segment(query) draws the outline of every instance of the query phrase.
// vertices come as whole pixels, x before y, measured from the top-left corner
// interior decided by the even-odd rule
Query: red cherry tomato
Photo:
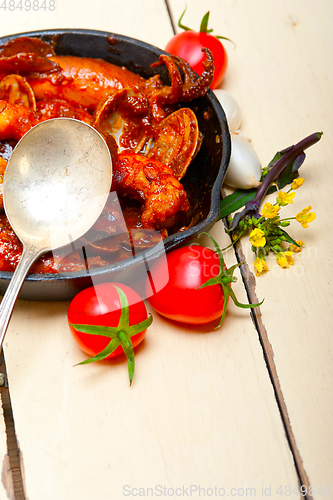
[[[215,67],[214,78],[211,87],[213,89],[219,86],[222,81],[227,69],[228,60],[226,51],[223,45],[218,38],[204,32],[184,31],[174,36],[167,44],[165,50],[171,54],[177,55],[188,62],[194,71],[200,75],[202,74],[204,68],[202,62],[206,57],[204,52],[201,51],[202,47],[206,47],[211,50],[213,54]]]
[[[78,331],[71,325],[76,324],[108,326],[114,327],[118,326],[122,309],[120,302],[120,298],[115,285],[125,292],[129,303],[129,326],[134,325],[148,318],[145,305],[138,294],[128,286],[118,283],[104,283],[86,289],[78,293],[74,298],[70,304],[68,312],[68,320],[71,331],[75,339],[83,351],[91,356],[95,355],[105,348],[111,339],[100,335],[94,335]],[[132,336],[133,347],[137,346],[144,338],[146,330]],[[109,359],[125,353],[120,345],[105,359]]]
[[[168,43],[165,50],[171,54],[176,55],[187,61],[195,72],[200,76],[204,69],[202,63],[206,57],[202,49],[204,47],[210,49],[213,55],[215,68],[213,81],[210,87],[213,89],[219,86],[226,72],[228,61],[227,54],[223,45],[219,39],[231,41],[227,38],[218,35],[214,36],[210,34],[213,30],[208,28],[209,17],[210,13],[209,11],[204,15],[201,21],[199,32],[194,31],[190,28],[182,24],[182,19],[186,11],[186,7],[178,22],[178,27],[186,31],[184,31],[174,36]]]
[[[146,307],[138,294],[128,286],[118,283],[104,283],[86,289],[78,293],[71,302],[68,311],[68,323],[74,338],[82,350],[92,357],[80,364],[84,364],[103,359],[109,359],[124,353],[128,360],[130,383],[134,374],[134,349],[144,338],[147,328],[152,323],[152,317],[148,318]]]
[[[229,295],[237,307],[252,308],[259,306],[262,302],[255,304],[243,304],[238,301],[231,287],[231,283],[238,280],[233,276],[234,270],[241,264],[236,264],[227,269],[224,263],[222,252],[214,238],[207,233],[202,233],[210,237],[215,247],[215,251],[199,245],[191,245],[174,250],[167,254],[165,263],[165,258],[156,261],[151,268],[150,278],[147,282],[146,295],[151,306],[160,314],[172,320],[190,324],[205,324],[220,318],[220,322],[217,328],[221,325],[225,317]],[[166,264],[168,269],[169,277],[167,284],[161,290],[158,283],[151,282],[153,276],[165,276],[166,272]],[[160,291],[151,295],[153,289]]]
[[[220,273],[220,263],[218,254],[209,248],[197,245],[190,245],[169,252],[166,257],[169,275],[169,280],[165,287],[148,298],[150,305],[160,314],[170,319],[189,324],[203,324],[211,322],[221,317],[224,303],[223,290],[220,284],[213,285],[198,289],[203,284]],[[159,273],[163,274],[162,266],[165,266],[165,258],[153,264],[151,271],[153,276],[158,276]],[[147,286],[151,286],[148,281]]]

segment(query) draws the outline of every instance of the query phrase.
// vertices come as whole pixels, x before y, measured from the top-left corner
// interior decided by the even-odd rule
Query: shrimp
[[[0,140],[9,139],[14,139],[17,141],[21,139],[25,133],[38,123],[35,113],[23,105],[21,104],[11,104],[4,100],[0,100]]]
[[[176,179],[172,170],[161,162],[156,160],[149,159],[137,153],[132,153],[122,152],[118,154],[116,163],[114,168],[113,187],[121,196],[128,196],[141,202],[144,206],[141,218],[143,228],[150,229],[164,230],[173,227],[179,220],[183,216],[187,213],[190,208],[186,193],[181,183]]]
[[[12,104],[4,100],[0,100],[0,140],[12,139],[19,141],[32,127],[45,120],[58,117],[63,117],[74,118],[85,122],[89,124],[91,119],[89,112],[79,106],[75,106],[65,101],[57,99],[49,101],[41,101],[37,103],[37,110],[33,111],[22,104]]]
[[[123,67],[119,67],[100,59],[95,59],[83,57],[67,56],[55,56],[48,59],[57,64],[61,69],[61,75],[49,73],[27,78],[35,94],[36,100],[63,99],[71,103],[79,104],[88,110],[93,111],[100,100],[108,94],[111,94],[126,87],[132,87],[146,81],[141,77]]]

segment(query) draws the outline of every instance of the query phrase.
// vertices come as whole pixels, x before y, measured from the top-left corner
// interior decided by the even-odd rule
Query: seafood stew
[[[71,254],[60,252],[59,256],[44,256],[45,261],[37,263],[33,273],[27,279],[21,295],[38,301],[42,285],[51,291],[46,297],[51,300],[67,299],[80,289],[91,284],[91,279],[105,280],[110,273],[131,273],[136,264],[181,244],[212,225],[218,216],[219,193],[230,155],[230,141],[224,114],[212,93],[203,88],[208,83],[200,80],[177,61],[173,60],[161,50],[141,42],[117,35],[83,30],[23,34],[20,42],[38,38],[35,60],[29,60],[29,67],[16,73],[15,85],[26,100],[26,110],[31,106],[32,114],[21,121],[26,126],[31,125],[37,113],[45,119],[70,113],[76,118],[89,122],[102,133],[115,157],[114,168],[115,172],[113,188],[105,210],[92,233],[80,242],[84,249],[85,265],[82,264],[82,252],[77,245]],[[77,80],[62,67],[66,62],[69,71],[86,62],[101,66],[115,64],[125,80],[105,92],[105,83],[96,82],[104,93],[96,99],[92,92],[82,92],[84,82],[75,88]],[[4,67],[17,62],[8,49],[18,39],[16,35],[2,40],[0,51],[0,76]],[[0,156],[8,159],[10,149],[20,137],[23,128],[18,126],[13,135],[6,137],[0,126]],[[34,91],[36,112],[30,94],[18,77],[22,77]],[[1,272],[1,286],[5,285],[9,274],[4,268]],[[82,94],[79,101],[68,94],[68,90]],[[9,234],[4,216],[0,223]],[[208,53],[206,78],[209,73],[209,57]],[[161,204],[161,193],[167,194]],[[90,75],[90,90],[94,83]],[[98,70],[103,77],[104,68]]]

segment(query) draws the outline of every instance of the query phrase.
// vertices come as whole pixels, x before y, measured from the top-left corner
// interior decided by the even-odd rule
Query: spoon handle
[[[8,325],[16,300],[25,278],[31,266],[40,254],[41,252],[36,249],[33,245],[24,246],[21,258],[0,304],[0,352]]]

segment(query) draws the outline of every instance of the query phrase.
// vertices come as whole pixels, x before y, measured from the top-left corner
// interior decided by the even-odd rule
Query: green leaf
[[[214,277],[213,277],[208,280],[198,287],[198,289],[201,289],[210,286],[217,285],[221,285],[221,276],[219,275]]]
[[[116,339],[112,339],[108,345],[101,352],[96,355],[81,362],[74,366],[88,364],[93,362],[100,361],[104,359],[112,353],[121,343],[121,342],[118,338]]]
[[[229,39],[229,38],[217,35],[213,35],[216,36],[214,37],[220,40],[226,40],[232,43],[234,47],[235,48],[236,48],[236,44],[232,41],[234,40]],[[214,30],[209,30],[209,32],[213,31]]]
[[[228,297],[229,295],[226,286],[221,284],[222,288],[223,296],[224,300],[222,313],[219,325],[214,329],[218,329],[222,324],[225,318],[227,310],[228,301]]]
[[[208,11],[203,17],[200,26],[200,33],[209,33],[213,31],[212,29],[208,30],[208,24],[210,12]]]
[[[267,167],[268,169],[272,168],[275,163],[283,156],[284,152],[277,152],[273,158],[269,163]]]
[[[107,337],[114,339],[118,338],[118,334],[120,329],[118,324],[118,327],[113,327],[94,325],[72,324],[71,325],[74,329],[81,332],[94,335],[99,335]],[[126,328],[130,337],[135,335],[148,328],[152,324],[153,318],[151,314],[147,319],[139,323]]]
[[[147,319],[137,324],[133,325],[129,327],[128,332],[129,337],[131,337],[145,330],[152,324],[153,320],[153,318],[151,314]]]
[[[119,335],[120,342],[128,361],[128,369],[130,384],[131,386],[133,380],[135,365],[135,358],[134,351],[131,339],[130,338],[125,332],[120,332]]]
[[[248,202],[253,200],[256,194],[257,189],[253,189],[247,190],[238,189],[220,201],[220,212],[219,219],[225,218],[236,211],[242,207]],[[267,194],[271,194],[277,190],[276,186],[271,186],[267,192]]]
[[[237,210],[243,206],[249,201],[250,201],[254,198],[256,193],[256,189],[246,190],[238,189],[231,194],[222,199],[220,203],[220,219],[226,217]]]
[[[298,171],[305,159],[305,155],[304,150],[292,161],[287,165],[277,180],[278,188],[281,189],[287,185],[287,184],[291,184],[293,180],[299,176]],[[282,151],[275,154],[274,158],[270,162],[267,167],[269,171],[279,159],[291,149],[291,146]]]
[[[235,270],[236,269],[242,265],[243,265],[243,261],[239,263],[235,264],[229,268],[225,271],[226,277],[228,279],[226,279],[222,282],[227,283],[236,282],[237,280],[237,278],[233,276],[233,274]]]
[[[128,300],[126,294],[118,286],[114,285],[119,295],[121,307],[122,308],[121,315],[117,329],[117,331],[125,331],[128,336],[131,337],[144,330],[148,328],[152,324],[153,319],[151,315],[145,320],[137,324],[129,326],[129,309]]]
[[[223,256],[222,251],[215,239],[208,233],[207,232],[203,232],[198,236],[204,235],[208,236],[210,238],[214,245],[216,252],[217,253],[219,257],[220,271],[223,270],[224,272],[224,260]],[[219,275],[220,276],[221,272]]]
[[[213,29],[208,29],[208,24],[210,12],[208,11],[203,17],[201,21],[199,33],[206,33],[208,34],[213,32]],[[182,24],[182,20],[187,9],[187,6],[186,6],[178,21],[178,27],[184,30],[185,31],[193,31],[192,29]],[[229,38],[216,35],[214,35],[215,38],[220,39],[226,40],[232,43],[235,48],[235,43],[230,39]]]
[[[121,307],[121,315],[118,326],[118,331],[121,330],[127,330],[129,325],[129,309],[128,300],[126,294],[120,288],[115,285],[114,285],[119,295]]]
[[[278,182],[278,186],[280,190],[288,184],[291,184],[293,180],[299,176],[298,170],[304,162],[306,154],[303,152],[298,156],[297,156],[295,160],[289,163],[280,176]]]
[[[72,327],[76,330],[85,333],[95,335],[99,335],[108,337],[113,339],[118,338],[118,327],[110,327],[95,325],[72,324],[71,324]]]
[[[187,6],[186,6],[180,18],[179,19],[178,24],[179,28],[180,28],[186,31],[193,31],[192,29],[187,27],[183,25],[182,24],[181,22],[184,15],[187,9]]]
[[[286,231],[282,230],[283,234],[283,235],[286,239],[287,242],[294,245],[298,247],[301,247],[294,239],[290,237],[288,233]]]
[[[247,304],[240,303],[237,299],[230,285],[224,285],[227,287],[229,295],[232,299],[234,303],[237,307],[244,308],[254,308],[259,306],[264,302],[264,298],[261,302],[254,304],[251,303]]]

